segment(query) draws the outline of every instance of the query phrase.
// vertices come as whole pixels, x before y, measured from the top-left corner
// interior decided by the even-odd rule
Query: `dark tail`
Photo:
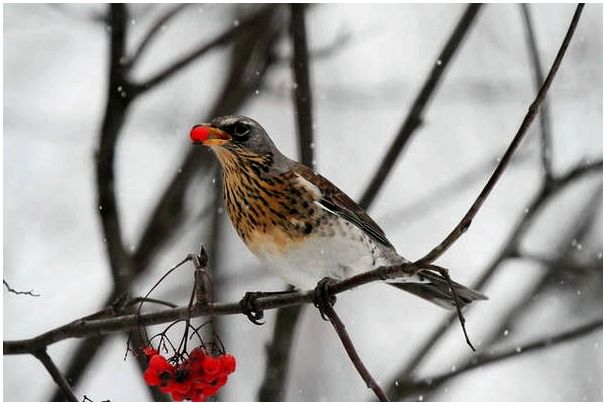
[[[452,293],[446,280],[441,276],[427,270],[422,270],[416,274],[421,278],[420,282],[391,282],[390,285],[418,296],[439,306],[446,309],[455,309],[455,303]],[[484,294],[452,281],[456,293],[462,306],[465,306],[473,301],[480,300],[487,300],[488,298]]]

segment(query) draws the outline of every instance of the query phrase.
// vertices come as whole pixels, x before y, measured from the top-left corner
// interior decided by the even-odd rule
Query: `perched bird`
[[[192,143],[205,145],[211,148],[219,160],[223,175],[222,192],[228,214],[238,234],[247,246],[268,268],[299,289],[312,289],[325,277],[341,280],[383,266],[397,265],[407,261],[395,249],[377,223],[358,205],[335,185],[308,167],[285,156],[278,150],[262,126],[251,118],[231,115],[215,118],[209,123],[194,126],[189,134]],[[454,308],[454,299],[447,283],[440,275],[428,270],[423,270],[405,279],[388,280],[390,284],[446,308]],[[486,298],[483,294],[456,283],[452,283],[462,305]]]

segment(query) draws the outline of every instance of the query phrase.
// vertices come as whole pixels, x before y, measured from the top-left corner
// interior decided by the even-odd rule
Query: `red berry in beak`
[[[196,125],[191,129],[190,134],[190,138],[191,142],[195,144],[199,144],[203,143],[207,140],[209,133],[209,132],[208,128],[202,125]]]

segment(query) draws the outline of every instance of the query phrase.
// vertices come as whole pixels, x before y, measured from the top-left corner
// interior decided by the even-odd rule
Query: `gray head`
[[[226,149],[237,155],[244,153],[248,154],[251,152],[256,155],[262,156],[271,153],[279,153],[274,144],[262,126],[250,117],[231,115],[214,118],[209,124],[202,124],[194,126],[191,131],[190,136],[193,143],[201,143],[214,148],[218,147]]]

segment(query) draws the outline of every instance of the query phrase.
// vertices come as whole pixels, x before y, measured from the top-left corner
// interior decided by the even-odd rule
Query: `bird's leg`
[[[265,292],[261,291],[253,292],[246,292],[244,296],[240,301],[240,305],[242,313],[246,315],[251,322],[257,325],[262,325],[265,323],[260,321],[264,318],[264,314],[263,310],[257,310],[255,303],[258,298],[284,294],[292,293],[292,291],[275,291]]]
[[[325,277],[319,281],[314,291],[314,306],[319,310],[321,317],[325,320],[329,320],[326,315],[326,308],[332,307],[336,302],[336,296],[329,293],[329,289],[330,285],[335,283],[336,280],[330,277]]]

